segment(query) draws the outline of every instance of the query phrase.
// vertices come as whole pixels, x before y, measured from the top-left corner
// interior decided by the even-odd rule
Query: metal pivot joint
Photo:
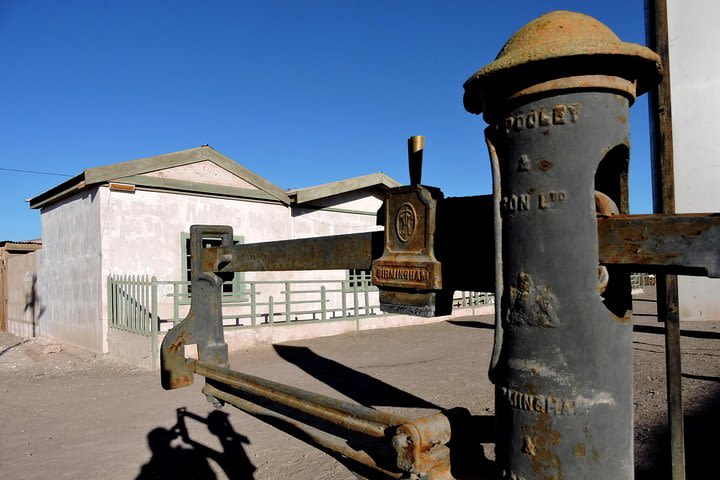
[[[442,192],[437,188],[420,185],[424,137],[415,136],[408,139],[409,164],[411,185],[393,188],[387,192],[384,204],[384,225],[385,239],[383,256],[372,263],[372,283],[380,288],[380,303],[382,311],[430,317],[450,313],[452,299],[442,295],[442,277],[441,266],[435,255],[436,215],[439,203],[443,198]]]
[[[638,92],[657,79],[658,67],[656,55],[642,46],[622,43],[609,29],[592,18],[569,12],[552,12],[524,26],[507,43],[494,62],[480,70],[466,82],[465,107],[473,113],[482,113],[490,125],[485,133],[500,177],[495,179],[501,229],[502,298],[496,326],[498,330],[490,375],[496,386],[497,443],[496,454],[502,478],[535,479],[591,478],[613,480],[633,478],[632,332],[629,289],[612,289],[613,282],[625,285],[627,275],[599,268],[596,197],[625,209],[627,204],[627,163],[629,152],[628,110]]]

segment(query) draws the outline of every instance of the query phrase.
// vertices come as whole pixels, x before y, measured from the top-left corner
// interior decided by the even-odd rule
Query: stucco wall
[[[720,3],[715,0],[696,0],[692,2],[668,0],[668,25],[670,44],[670,59],[676,211],[680,213],[707,212],[720,212],[720,198],[717,187],[720,176],[720,147],[714,135],[715,120],[720,109],[720,82],[720,62],[711,60],[718,58],[717,47],[715,43],[717,20],[720,16]],[[679,303],[681,320],[720,320],[720,303],[716,292],[720,289],[720,280],[688,277],[680,277],[679,282]]]
[[[288,220],[289,208],[282,205],[230,199],[225,199],[137,190],[133,193],[112,191],[101,186],[99,196],[102,205],[101,214],[104,231],[102,238],[103,261],[102,276],[105,282],[109,274],[126,274],[155,276],[159,280],[181,280],[185,261],[181,256],[181,233],[188,233],[192,224],[210,224],[229,225],[233,227],[235,236],[243,236],[245,242],[258,242],[291,237],[291,230]],[[166,295],[172,292],[171,286],[158,291],[159,313],[162,318],[172,313],[172,299]],[[106,292],[103,292],[103,326],[107,328]]]
[[[31,252],[26,254],[10,255],[6,258],[7,310],[6,326],[8,332],[23,338],[33,338],[41,333],[41,325],[45,315],[45,304],[42,300],[39,293],[36,260],[38,252]]]
[[[100,268],[101,260],[100,241],[102,233],[99,210],[100,204],[96,188],[79,193],[42,210],[41,218],[43,247],[38,253],[38,280],[40,296],[46,305],[42,319],[42,334],[97,352],[104,352],[103,326],[99,320],[101,316],[100,304],[101,300],[100,293],[104,291]]]
[[[150,191],[118,192],[103,186],[71,197],[43,210],[42,221],[45,247],[40,254],[40,296],[47,299],[44,334],[99,352],[108,353],[109,343],[106,281],[110,274],[155,276],[159,280],[181,280],[184,268],[180,234],[189,232],[190,226],[196,224],[232,225],[235,235],[244,237],[245,243],[342,234],[379,229],[373,214],[381,205],[380,195],[355,192],[327,200],[324,205],[336,208],[366,212],[362,214],[311,209],[293,210],[281,204]],[[346,279],[346,270],[304,272],[248,272],[245,279],[252,280]],[[171,286],[159,291],[159,313],[162,319],[172,316]],[[281,299],[283,286],[263,286],[263,293]],[[339,297],[328,306],[340,307]],[[181,315],[188,310],[184,305]],[[370,303],[377,303],[373,296]]]
[[[109,274],[127,274],[156,276],[158,280],[178,280],[182,279],[181,232],[188,233],[192,224],[209,224],[232,225],[236,236],[243,236],[245,243],[344,234],[378,229],[374,216],[307,209],[292,209],[282,205],[239,200],[213,198],[136,190],[134,193],[116,192],[101,186],[99,193],[103,230],[102,242],[103,254],[102,276],[105,280]],[[346,270],[302,272],[251,272],[246,274],[246,280],[268,281],[346,279]],[[330,202],[336,208],[375,212],[382,202],[377,196],[364,193],[339,196]],[[159,288],[159,314],[162,319],[172,316],[171,286]],[[281,300],[283,287],[278,285],[262,285],[263,298],[272,295],[277,302]],[[329,304],[329,308],[338,308],[341,303],[338,296]],[[227,306],[227,314],[247,310]],[[187,313],[187,305],[180,308],[181,316]],[[103,312],[104,324],[108,320],[105,306]],[[107,302],[103,292],[103,306]],[[377,300],[375,293],[370,302]],[[304,299],[299,295],[296,300]]]
[[[194,182],[202,178],[202,183],[216,185],[257,190],[253,185],[216,165],[207,159],[206,161],[160,170],[143,174],[148,176]]]
[[[381,193],[365,192],[352,192],[313,202],[314,205],[341,210],[354,211],[359,213],[352,213],[305,208],[301,207],[293,208],[292,224],[293,232],[293,238],[306,238],[323,236],[338,235],[381,230],[376,224],[376,213],[382,204]],[[333,271],[294,272],[292,278],[304,278],[318,280],[332,279],[343,280],[347,279],[347,270],[336,270]],[[328,308],[340,308],[341,304],[340,294],[328,294]],[[369,300],[369,304],[378,304],[378,293],[372,293]],[[281,276],[275,275],[279,279],[289,276],[284,272]],[[329,288],[340,288],[337,284],[327,286]],[[364,306],[364,296],[360,301]],[[312,306],[319,308],[319,304]],[[308,299],[313,296],[309,294]]]

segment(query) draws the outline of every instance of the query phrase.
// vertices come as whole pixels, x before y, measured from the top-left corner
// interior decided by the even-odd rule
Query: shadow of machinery
[[[685,454],[686,480],[697,480],[711,478],[707,472],[717,471],[715,438],[720,428],[720,387],[715,386],[700,405],[691,412],[685,414]],[[636,465],[635,480],[654,480],[660,478],[670,478],[671,472],[668,429],[666,423],[659,422],[652,428],[658,432],[644,447],[650,450],[645,454],[653,460],[643,465]]]
[[[210,459],[219,466],[229,480],[253,480],[255,468],[248,458],[243,445],[249,444],[249,439],[235,431],[229,422],[227,413],[217,410],[211,412],[205,417],[189,412],[184,408],[176,408],[177,422],[172,428],[158,427],[150,431],[147,436],[148,445],[152,453],[151,459],[142,466],[136,480],[183,478],[191,478],[195,480],[215,480],[217,477],[210,465]],[[187,428],[187,418],[205,425],[210,433],[218,439],[223,450],[218,451],[191,438]]]

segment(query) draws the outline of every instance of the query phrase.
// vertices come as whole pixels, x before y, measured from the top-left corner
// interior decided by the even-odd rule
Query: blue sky
[[[605,23],[624,40],[644,44],[643,1],[416,1],[128,1],[42,1],[0,0],[0,135],[3,147],[0,156],[0,239],[24,240],[41,237],[40,216],[24,202],[68,177],[14,172],[9,169],[76,175],[84,169],[208,144],[283,188],[304,187],[379,171],[407,183],[407,136],[426,135],[423,183],[441,187],[447,196],[490,193],[490,170],[482,134],[484,120],[463,111],[462,84],[474,71],[492,60],[510,35],[533,18],[552,10],[563,9],[588,13]],[[652,211],[646,99],[642,96],[632,109],[631,210],[638,214]]]

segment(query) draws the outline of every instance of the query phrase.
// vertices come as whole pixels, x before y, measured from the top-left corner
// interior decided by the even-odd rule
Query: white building
[[[101,353],[107,353],[114,341],[108,325],[108,276],[113,275],[146,275],[169,281],[187,280],[188,271],[188,232],[192,224],[232,225],[237,241],[247,243],[359,232],[377,229],[376,216],[386,189],[398,185],[396,181],[380,173],[305,189],[285,191],[211,148],[203,147],[89,169],[30,200],[30,208],[41,209],[43,249],[39,251],[38,268],[39,293],[45,308],[39,333]],[[246,274],[227,287],[226,293],[239,299],[243,294],[241,281],[299,278],[345,278],[347,271],[299,273],[271,272]],[[174,299],[162,294],[158,299],[160,317],[172,314]]]
[[[720,196],[717,191],[720,178],[720,146],[715,138],[715,125],[720,107],[720,55],[715,44],[717,24],[716,20],[720,14],[720,3],[715,0],[697,0],[690,2],[671,0],[667,2],[671,93],[672,128],[674,159],[675,203],[676,213],[720,212]],[[679,306],[680,320],[720,320],[720,303],[717,292],[720,287],[720,279],[680,276],[679,281]]]

